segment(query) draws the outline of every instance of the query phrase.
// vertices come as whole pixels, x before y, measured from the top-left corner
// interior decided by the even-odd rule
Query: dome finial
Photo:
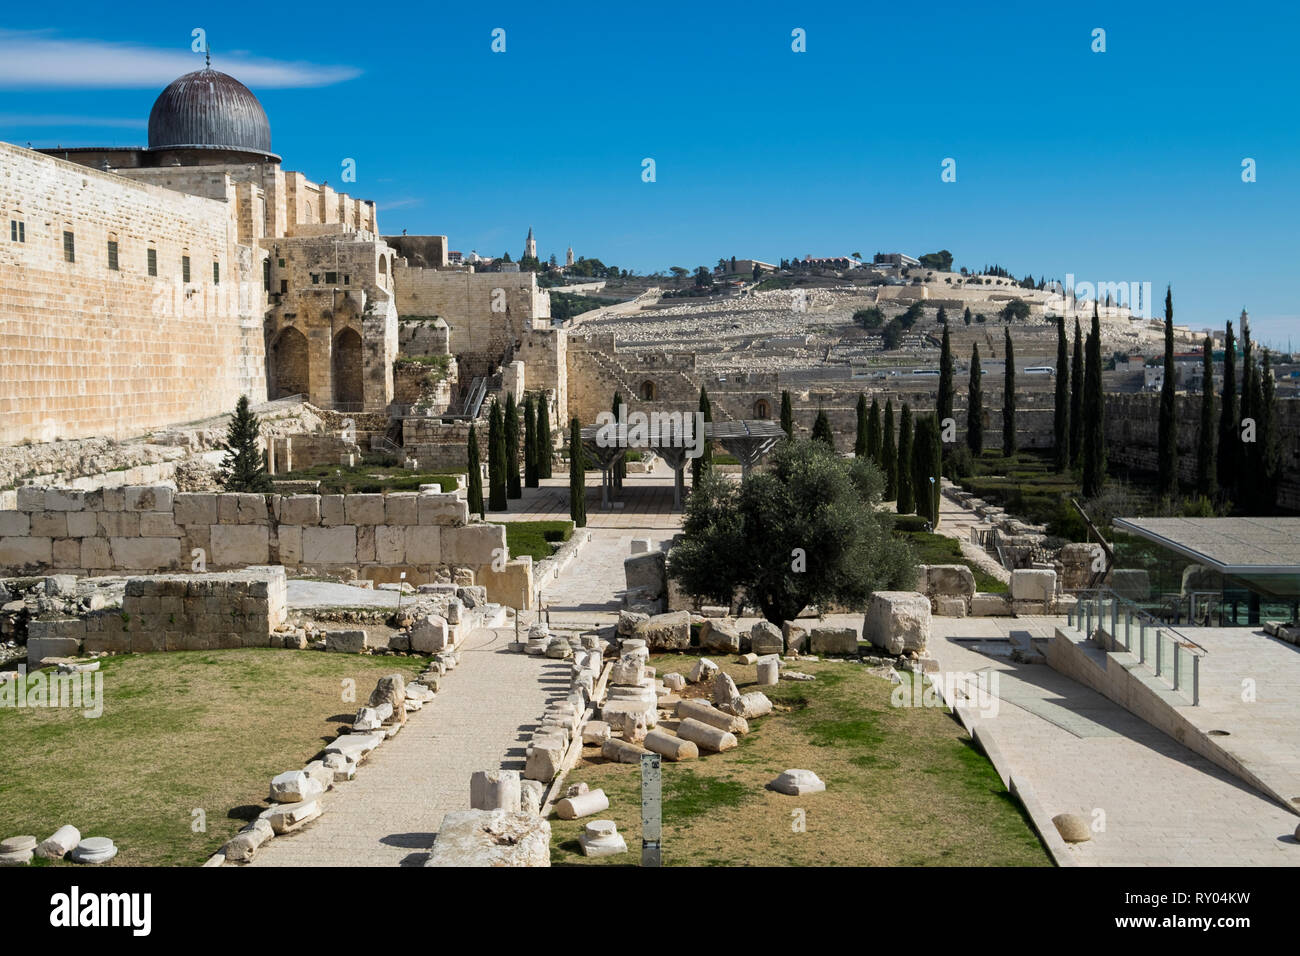
[[[205,42],[205,68],[210,69],[210,46],[209,48]]]

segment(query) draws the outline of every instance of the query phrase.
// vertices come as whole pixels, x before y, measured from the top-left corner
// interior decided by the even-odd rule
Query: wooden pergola
[[[638,435],[606,426],[592,425],[581,429],[582,445],[600,467],[602,479],[602,507],[608,507],[615,487],[614,468],[621,455],[628,449],[655,451],[674,471],[674,509],[681,509],[684,486],[684,472],[691,459],[688,454],[694,446],[679,429],[648,429]],[[778,423],[768,420],[737,420],[704,424],[705,440],[719,442],[726,451],[740,462],[743,476],[747,476],[753,468],[786,434]],[[615,440],[609,441],[612,432]]]

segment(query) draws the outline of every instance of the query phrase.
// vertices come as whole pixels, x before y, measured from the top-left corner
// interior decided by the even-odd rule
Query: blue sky
[[[1300,136],[1296,131],[1294,37],[1300,21],[1295,5],[1186,3],[833,5],[614,5],[370,6],[322,1],[308,7],[236,3],[184,9],[65,2],[56,21],[38,5],[8,10],[0,23],[0,140],[38,145],[142,144],[151,101],[170,78],[202,63],[190,50],[192,29],[205,28],[215,66],[243,80],[264,102],[284,165],[378,202],[382,231],[448,234],[453,249],[518,256],[530,224],[544,256],[574,250],[640,272],[713,263],[722,255],[759,258],[950,249],[958,265],[1002,264],[1014,272],[1097,281],[1172,283],[1177,322],[1218,327],[1247,307],[1256,333],[1280,346],[1300,345],[1300,310],[1293,283],[1300,242]],[[344,158],[357,160],[357,183],[339,182]],[[1242,183],[1240,165],[1247,156],[1257,163],[1257,182]],[[940,182],[941,162],[956,159],[957,182]],[[491,52],[491,30],[506,30],[506,53]],[[1106,29],[1106,53],[1090,51],[1094,28]],[[807,53],[790,50],[794,28],[806,30]],[[655,159],[657,182],[642,182],[642,159]]]

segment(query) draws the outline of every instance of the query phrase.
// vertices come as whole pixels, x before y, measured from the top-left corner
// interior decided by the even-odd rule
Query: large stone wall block
[[[302,562],[307,565],[320,564],[355,564],[357,560],[357,540],[356,527],[352,525],[343,525],[333,527],[303,528],[302,553]]]
[[[883,649],[889,654],[895,656],[914,651],[918,653],[924,652],[929,636],[931,612],[929,599],[924,595],[914,592],[876,591],[864,616],[863,635],[872,645]]]
[[[294,495],[282,497],[280,520],[282,525],[291,525],[309,527],[318,526],[321,522],[321,495]]]
[[[385,503],[383,494],[354,494],[345,496],[345,519],[348,524],[357,525],[383,525],[385,518]]]
[[[241,567],[251,565],[266,565],[269,560],[269,527],[249,524],[217,524],[211,528],[211,549],[210,562],[216,567]]]
[[[192,492],[190,493],[180,493],[175,496],[173,516],[176,524],[181,526],[196,525],[211,525],[218,522],[217,494],[213,493]]]
[[[124,489],[126,510],[138,512],[145,511],[159,511],[172,512],[174,491],[171,487],[160,485],[131,485]]]

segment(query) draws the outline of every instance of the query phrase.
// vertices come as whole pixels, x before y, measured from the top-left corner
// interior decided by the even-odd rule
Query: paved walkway
[[[1065,812],[1079,813],[1106,825],[1088,842],[1071,846],[1068,851],[1081,865],[1205,866],[1212,865],[1300,866],[1300,843],[1293,837],[1298,817],[1103,696],[1043,665],[1018,665],[1002,657],[974,650],[975,643],[960,639],[982,639],[985,651],[1004,649],[1003,640],[1051,636],[1057,621],[1053,618],[934,618],[929,647],[944,672],[997,671],[999,704],[973,722],[981,731],[990,733],[1003,761],[1002,770],[1028,782],[1049,817]]]
[[[323,815],[298,833],[277,837],[262,847],[252,866],[385,866],[422,865],[446,811],[468,808],[470,775],[478,769],[524,769],[524,741],[536,725],[549,698],[562,697],[568,689],[568,664],[506,651],[514,629],[474,631],[462,646],[461,664],[447,675],[435,699],[408,717],[407,725],[396,737],[385,742],[360,765],[353,780],[336,786],[322,797]]]

